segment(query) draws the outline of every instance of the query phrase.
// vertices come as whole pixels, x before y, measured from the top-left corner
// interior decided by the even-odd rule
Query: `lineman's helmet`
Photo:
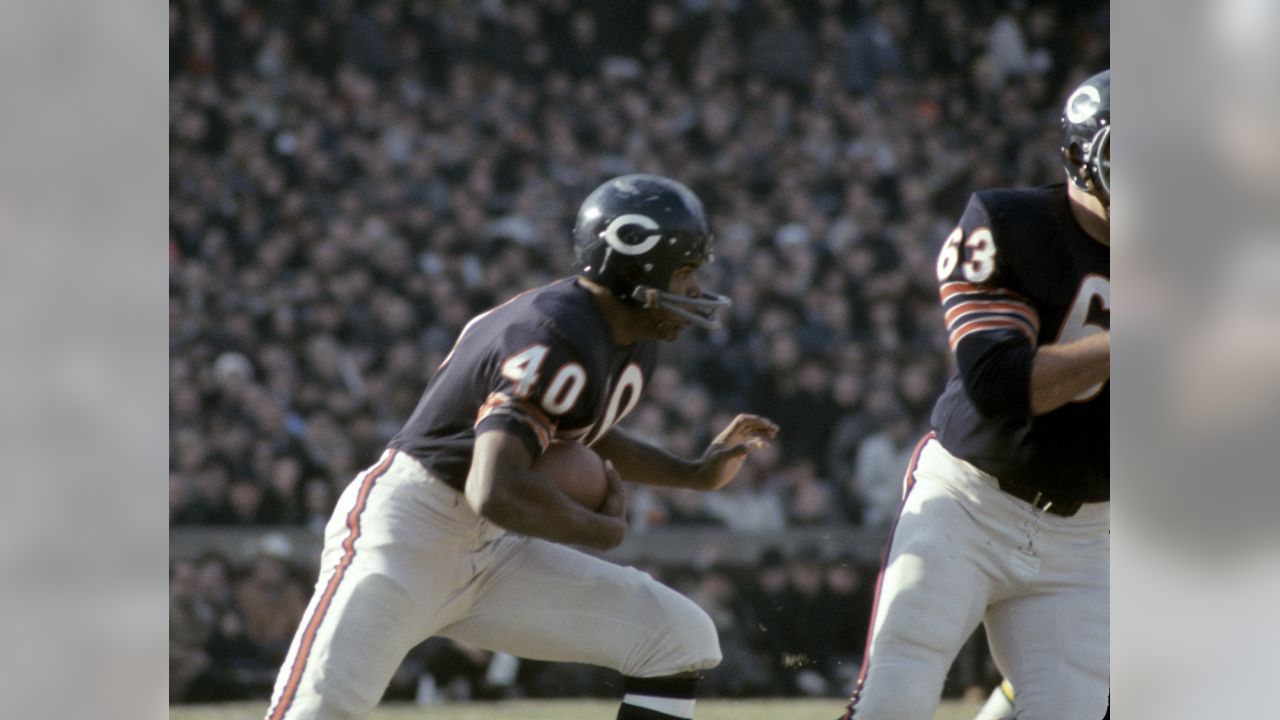
[[[1108,207],[1110,198],[1110,73],[1109,69],[1088,79],[1073,91],[1065,106],[1062,121],[1062,149],[1065,169],[1071,182],[1078,187],[1095,195]]]

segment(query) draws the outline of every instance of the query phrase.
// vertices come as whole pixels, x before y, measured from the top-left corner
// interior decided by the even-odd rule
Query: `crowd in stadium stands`
[[[825,523],[887,525],[896,509],[903,470],[949,368],[933,270],[936,251],[975,188],[1057,181],[1057,115],[1065,88],[1109,64],[1106,3],[914,0],[675,0],[592,3],[569,0],[171,0],[170,5],[170,525],[303,525],[321,529],[343,484],[375,458],[412,409],[432,372],[468,318],[518,292],[568,274],[571,225],[579,202],[603,179],[632,171],[664,174],[694,187],[710,211],[718,255],[704,283],[734,298],[721,332],[692,332],[662,350],[663,363],[628,426],[692,457],[735,411],[761,412],[783,427],[775,448],[754,456],[736,483],[714,494],[632,488],[632,531],[690,523],[756,531]],[[266,553],[245,570],[212,557],[172,567],[172,666],[180,698],[223,697],[268,683],[310,590],[305,574]],[[775,562],[757,570],[702,573],[681,586],[724,622],[728,691],[792,691],[835,679],[831,659],[860,653],[861,599],[838,648],[814,663],[783,654],[755,629],[771,587],[784,587],[790,609],[864,591],[866,579],[855,570]],[[797,647],[823,648],[836,633],[824,632]],[[437,647],[409,659],[428,666]]]
[[[774,549],[749,567],[712,563],[704,567],[675,567],[658,563],[639,566],[692,598],[710,614],[719,631],[724,660],[719,670],[704,679],[707,695],[832,696],[848,693],[857,672],[865,638],[876,569],[844,558],[821,562],[816,551],[788,559]],[[291,567],[282,550],[269,543],[246,567],[237,568],[216,552],[172,563],[170,582],[170,693],[174,703],[266,698],[308,600],[313,572]],[[397,672],[386,697],[423,702],[464,699],[610,694],[618,689],[616,673],[587,666],[512,660],[450,640],[435,637],[414,648]],[[975,645],[953,670],[950,689],[955,692],[993,682],[983,646]]]

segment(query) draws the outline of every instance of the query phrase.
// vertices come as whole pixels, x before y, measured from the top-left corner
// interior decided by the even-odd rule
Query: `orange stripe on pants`
[[[369,495],[377,479],[387,471],[397,453],[392,449],[377,466],[367,473],[361,485],[357,500],[347,517],[348,533],[342,544],[344,552],[304,632],[288,681],[276,707],[269,715],[269,720],[282,720],[291,706],[302,678],[315,637],[348,567],[352,563],[355,553],[354,544],[361,534],[360,517],[366,506]]]

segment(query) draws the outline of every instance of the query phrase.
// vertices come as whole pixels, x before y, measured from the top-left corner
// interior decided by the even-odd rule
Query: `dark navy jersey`
[[[508,430],[521,438],[535,458],[555,439],[594,443],[635,407],[656,362],[656,341],[643,340],[626,347],[616,346],[606,320],[588,292],[570,277],[527,292],[471,320],[431,380],[410,419],[388,445],[418,458],[429,470],[458,490],[464,489],[476,435],[489,430]]]
[[[1059,409],[1033,417],[1030,408],[1030,372],[1036,346],[1069,342],[1109,328],[1109,247],[1088,236],[1072,216],[1065,184],[1032,189],[983,191],[973,195],[957,229],[948,237],[937,262],[941,297],[950,344],[958,369],[934,407],[932,423],[948,452],[1005,481],[1042,491],[1049,500],[1095,502],[1109,499],[1109,381],[1088,389]]]

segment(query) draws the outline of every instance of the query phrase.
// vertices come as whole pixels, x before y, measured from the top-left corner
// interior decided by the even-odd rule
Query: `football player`
[[[532,659],[597,664],[622,672],[625,692],[618,719],[692,718],[698,673],[717,665],[721,658],[714,623],[693,602],[642,573],[570,548],[571,544],[606,550],[620,544],[625,531],[624,491],[619,480],[712,491],[732,481],[751,449],[766,446],[778,427],[758,415],[738,415],[696,461],[678,458],[615,427],[638,402],[656,361],[656,339],[674,340],[686,326],[714,328],[727,298],[701,291],[696,272],[712,258],[712,239],[700,200],[682,184],[650,174],[615,178],[595,190],[581,206],[574,231],[576,275],[530,291],[472,319],[425,389],[417,408],[375,465],[357,476],[344,492],[326,529],[320,578],[279,675],[267,717],[271,720],[362,718],[376,705],[406,652],[429,636],[442,636]],[[590,444],[607,462],[607,496],[599,513],[577,505],[531,465],[554,438]]]
[[[1015,690],[1014,705],[1019,719],[1096,720],[1107,712],[1109,664],[1109,201],[1110,173],[1109,70],[1089,78],[1069,96],[1062,119],[1066,183],[1031,189],[985,190],[973,195],[956,229],[943,243],[937,264],[941,300],[957,371],[934,406],[931,431],[919,443],[907,473],[905,498],[887,549],[862,668],[845,719],[930,720],[936,710],[947,670],[961,646],[981,621],[985,625],[994,659]]]

